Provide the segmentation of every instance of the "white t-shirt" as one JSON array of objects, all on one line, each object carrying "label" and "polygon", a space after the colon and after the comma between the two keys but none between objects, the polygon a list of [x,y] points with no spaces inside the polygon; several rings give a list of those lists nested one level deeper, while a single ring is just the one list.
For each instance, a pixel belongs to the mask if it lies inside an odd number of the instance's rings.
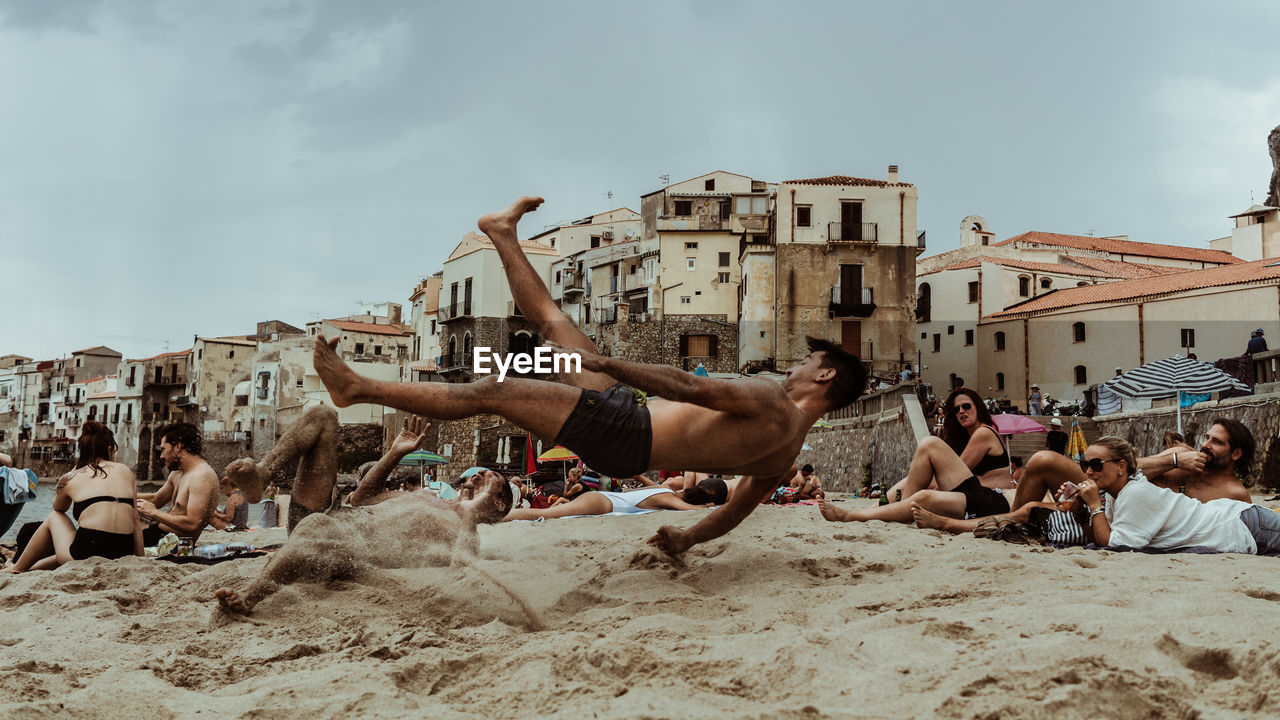
[{"label": "white t-shirt", "polygon": [[1238,516],[1252,504],[1226,498],[1217,499],[1204,503],[1179,493],[1156,486],[1142,478],[1128,481],[1106,513],[1111,529],[1109,545],[1137,548],[1169,549],[1191,547],[1207,547],[1223,552],[1255,554],[1257,549],[1255,540]]}]

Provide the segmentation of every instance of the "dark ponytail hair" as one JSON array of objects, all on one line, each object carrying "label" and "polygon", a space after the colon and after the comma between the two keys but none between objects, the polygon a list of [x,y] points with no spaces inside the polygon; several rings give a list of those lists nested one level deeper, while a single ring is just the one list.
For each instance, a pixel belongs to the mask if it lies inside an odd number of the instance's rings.
[{"label": "dark ponytail hair", "polygon": [[84,424],[78,443],[79,456],[75,468],[89,467],[92,471],[91,476],[96,477],[100,471],[104,478],[108,474],[101,466],[102,461],[108,460],[117,447],[113,434],[104,424],[94,421],[89,421]]}]

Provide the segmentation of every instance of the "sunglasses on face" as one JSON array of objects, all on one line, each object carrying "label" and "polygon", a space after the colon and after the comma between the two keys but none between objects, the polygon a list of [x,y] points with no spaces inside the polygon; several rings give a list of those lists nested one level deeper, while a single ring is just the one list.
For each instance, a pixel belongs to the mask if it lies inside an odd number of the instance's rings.
[{"label": "sunglasses on face", "polygon": [[1095,472],[1101,472],[1106,462],[1117,462],[1119,461],[1110,459],[1106,460],[1096,458],[1088,460],[1084,460],[1079,463],[1081,470],[1084,471],[1092,470]]},{"label": "sunglasses on face", "polygon": [[954,412],[967,411],[971,411],[974,407],[972,403],[962,403],[952,407]]}]

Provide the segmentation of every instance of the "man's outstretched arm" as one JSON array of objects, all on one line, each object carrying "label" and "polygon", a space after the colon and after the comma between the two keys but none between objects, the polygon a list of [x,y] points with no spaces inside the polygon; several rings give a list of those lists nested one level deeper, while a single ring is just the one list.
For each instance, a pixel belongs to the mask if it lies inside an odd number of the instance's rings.
[{"label": "man's outstretched arm", "polygon": [[360,481],[358,486],[349,499],[350,505],[359,506],[367,504],[386,491],[385,481],[401,460],[410,453],[421,448],[425,444],[426,432],[431,424],[416,416],[406,420],[404,429],[392,443],[389,449]]},{"label": "man's outstretched arm", "polygon": [[711,409],[738,415],[756,415],[762,411],[762,401],[770,396],[761,392],[779,388],[769,380],[730,381],[701,377],[672,366],[642,364],[608,357],[574,348],[565,348],[549,345],[558,351],[577,354],[581,359],[583,369],[606,374],[627,385],[667,400],[690,403]]},{"label": "man's outstretched arm", "polygon": [[774,491],[783,476],[767,478],[749,476],[742,478],[729,501],[714,510],[702,520],[689,528],[684,530],[671,526],[663,526],[648,540],[649,544],[672,554],[681,553],[694,545],[723,536],[738,525],[770,494]]}]

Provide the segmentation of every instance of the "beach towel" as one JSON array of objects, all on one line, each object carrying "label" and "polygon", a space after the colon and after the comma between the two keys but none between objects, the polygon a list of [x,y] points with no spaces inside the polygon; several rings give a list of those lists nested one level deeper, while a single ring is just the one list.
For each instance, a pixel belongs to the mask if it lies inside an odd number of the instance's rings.
[{"label": "beach towel", "polygon": [[3,479],[3,499],[6,504],[20,504],[35,499],[38,485],[38,479],[34,472],[28,469],[24,470],[10,467],[0,467],[0,479]]}]

